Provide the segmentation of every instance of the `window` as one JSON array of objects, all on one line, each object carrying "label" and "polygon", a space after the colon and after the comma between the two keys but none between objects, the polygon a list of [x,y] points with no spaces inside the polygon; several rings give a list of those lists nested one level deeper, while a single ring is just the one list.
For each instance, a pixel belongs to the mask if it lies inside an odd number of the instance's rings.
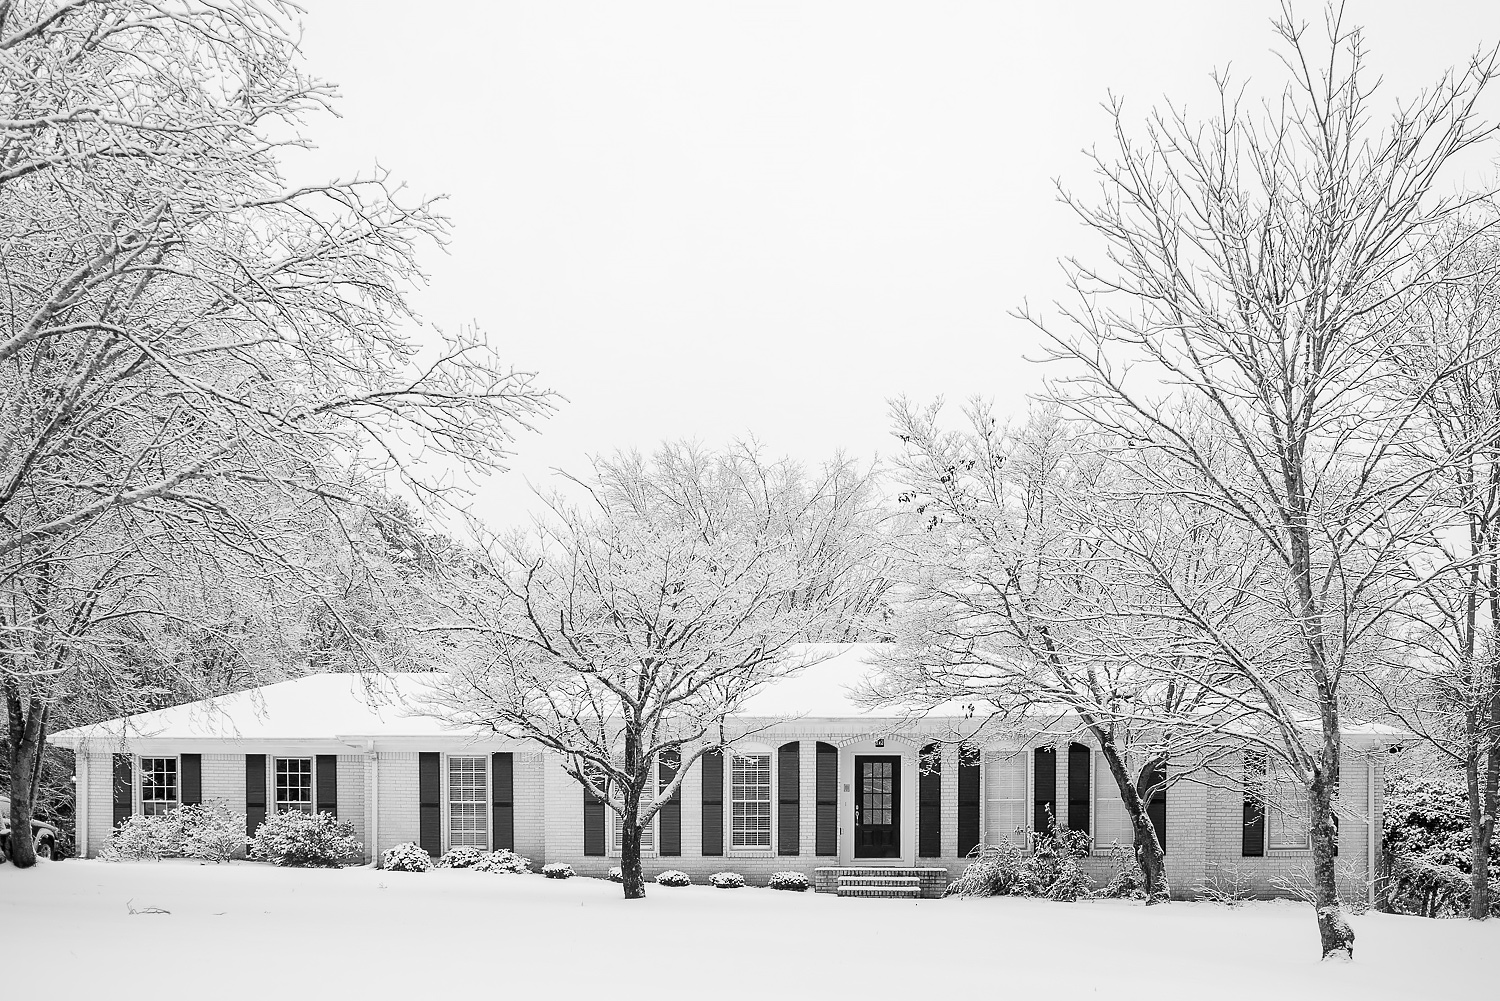
[{"label": "window", "polygon": [[448,783],[449,817],[449,847],[470,846],[481,848],[488,848],[487,799],[487,775],[486,758],[482,756],[450,756]]},{"label": "window", "polygon": [[1054,748],[1050,746],[1037,746],[1033,754],[1033,807],[1032,830],[1034,834],[1043,834],[1052,830],[1056,820],[1056,786],[1057,756]]},{"label": "window", "polygon": [[176,757],[142,757],[141,762],[141,793],[142,813],[149,816],[165,813],[178,806],[178,763]]},{"label": "window", "polygon": [[1092,775],[1092,760],[1090,748],[1083,744],[1074,742],[1068,746],[1068,814],[1067,825],[1069,830],[1091,835]]},{"label": "window", "polygon": [[731,774],[732,815],[731,820],[731,847],[737,849],[771,849],[771,755],[767,754],[736,754],[733,760]]},{"label": "window", "polygon": [[1310,848],[1310,820],[1305,791],[1286,765],[1262,751],[1246,751],[1245,756],[1245,780],[1246,822],[1253,848],[1244,854],[1256,854],[1253,842],[1263,838],[1264,849],[1303,850]]},{"label": "window", "polygon": [[276,758],[275,763],[275,812],[300,811],[309,814],[313,812],[313,762],[311,758]]}]

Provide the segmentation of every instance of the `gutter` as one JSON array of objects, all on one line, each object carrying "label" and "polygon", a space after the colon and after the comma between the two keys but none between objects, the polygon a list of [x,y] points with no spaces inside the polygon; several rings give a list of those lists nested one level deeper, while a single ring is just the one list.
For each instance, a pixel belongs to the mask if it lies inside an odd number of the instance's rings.
[{"label": "gutter", "polygon": [[380,816],[379,801],[379,757],[374,748],[374,739],[365,742],[371,780],[369,837],[372,863],[376,869],[381,868],[381,855],[379,851],[379,820]]},{"label": "gutter", "polygon": [[1367,902],[1372,908],[1376,902],[1376,861],[1377,839],[1376,795],[1375,786],[1378,758],[1372,755],[1367,757]]}]

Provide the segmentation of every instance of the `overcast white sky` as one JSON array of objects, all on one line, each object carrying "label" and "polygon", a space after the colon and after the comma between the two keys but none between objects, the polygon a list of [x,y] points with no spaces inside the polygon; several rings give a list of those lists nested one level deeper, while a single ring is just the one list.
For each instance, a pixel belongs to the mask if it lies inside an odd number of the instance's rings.
[{"label": "overcast white sky", "polygon": [[[497,522],[517,518],[550,467],[581,468],[584,455],[684,436],[715,443],[752,432],[772,450],[813,461],[841,447],[864,456],[887,450],[886,401],[893,396],[990,395],[1008,410],[1041,384],[1032,335],[1008,314],[1025,299],[1044,304],[1059,294],[1058,256],[1087,247],[1082,232],[1055,200],[1051,179],[1088,186],[1082,147],[1109,139],[1100,101],[1113,89],[1142,114],[1165,95],[1208,113],[1208,72],[1223,65],[1267,82],[1276,71],[1268,22],[1276,5],[1258,0],[1013,2],[572,2],[306,0],[304,48],[312,71],[341,85],[340,119],[319,118],[308,131],[320,151],[299,168],[348,175],[379,162],[422,194],[446,194],[455,232],[448,252],[426,255],[431,284],[416,300],[426,320],[446,327],[477,320],[521,366],[570,398],[539,435],[522,437],[513,473],[482,486],[479,506]],[[1392,94],[1411,94],[1500,34],[1500,8],[1490,3],[1349,1],[1350,18],[1365,25],[1372,58]],[[1320,22],[1322,8],[1308,2],[1303,15]]]}]

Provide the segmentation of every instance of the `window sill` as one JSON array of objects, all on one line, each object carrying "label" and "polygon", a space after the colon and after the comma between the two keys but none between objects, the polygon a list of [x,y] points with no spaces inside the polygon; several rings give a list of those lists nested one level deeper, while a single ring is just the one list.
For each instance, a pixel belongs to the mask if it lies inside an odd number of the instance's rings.
[{"label": "window sill", "polygon": [[777,857],[772,849],[729,849],[725,857],[734,858],[772,858]]}]

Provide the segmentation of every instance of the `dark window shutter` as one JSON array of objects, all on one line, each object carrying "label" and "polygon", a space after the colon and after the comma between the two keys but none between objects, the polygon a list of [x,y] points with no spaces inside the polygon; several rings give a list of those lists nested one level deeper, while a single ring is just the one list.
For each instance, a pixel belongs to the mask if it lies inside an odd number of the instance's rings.
[{"label": "dark window shutter", "polygon": [[[1161,789],[1155,793],[1147,803],[1146,813],[1154,828],[1160,846],[1165,855],[1167,847],[1167,838],[1166,789]],[[1164,780],[1164,773],[1160,767],[1152,766],[1146,776],[1145,784],[1148,789]]]},{"label": "dark window shutter", "polygon": [[420,752],[418,765],[419,823],[419,846],[433,856],[441,855],[441,754],[437,752]]},{"label": "dark window shutter", "polygon": [[1333,849],[1332,853],[1334,857],[1338,857],[1339,849],[1338,841],[1339,839],[1339,818],[1335,812],[1332,816],[1334,830],[1334,834]]},{"label": "dark window shutter", "polygon": [[266,780],[267,760],[264,754],[245,755],[246,809],[246,824],[247,838],[253,839],[256,831],[266,818]]},{"label": "dark window shutter", "polygon": [[583,786],[584,856],[605,856],[605,804],[603,799],[593,794],[587,786]]},{"label": "dark window shutter", "polygon": [[1046,834],[1055,823],[1056,809],[1056,751],[1052,746],[1040,746],[1034,749],[1033,778],[1033,833]]},{"label": "dark window shutter", "polygon": [[[674,857],[682,855],[681,828],[681,786],[658,811],[658,854],[665,857]],[[658,758],[658,791],[664,790],[676,776],[681,763],[681,749],[674,748],[661,752]]]},{"label": "dark window shutter", "polygon": [[1264,754],[1247,752],[1244,757],[1242,824],[1242,857],[1263,857],[1265,852],[1266,828],[1265,806],[1263,798],[1267,764]]},{"label": "dark window shutter", "polygon": [[957,789],[958,799],[958,810],[957,825],[958,843],[957,848],[959,856],[966,857],[980,845],[980,808],[981,802],[980,779],[980,753],[978,748],[964,743],[960,748]]},{"label": "dark window shutter", "polygon": [[113,755],[112,774],[112,824],[116,827],[131,815],[133,806],[133,758],[127,754],[118,753]]},{"label": "dark window shutter", "polygon": [[931,858],[941,857],[941,745],[934,743],[923,748],[921,752],[918,783],[918,851],[920,857]]},{"label": "dark window shutter", "polygon": [[1088,746],[1078,743],[1071,743],[1068,752],[1068,797],[1069,805],[1068,830],[1086,833],[1090,831],[1091,793],[1091,754]]},{"label": "dark window shutter", "polygon": [[491,755],[491,807],[492,815],[491,848],[495,850],[514,850],[514,754],[509,752],[496,752]]},{"label": "dark window shutter", "polygon": [[315,812],[326,812],[337,817],[337,755],[316,755],[315,760]]},{"label": "dark window shutter", "polygon": [[183,805],[197,805],[202,803],[201,754],[181,754],[179,758],[179,802]]},{"label": "dark window shutter", "polygon": [[823,742],[817,742],[815,750],[815,787],[816,791],[815,818],[815,853],[820,856],[832,856],[837,854],[838,751],[834,746]]},{"label": "dark window shutter", "polygon": [[778,854],[784,856],[796,856],[800,854],[800,742],[793,741],[780,746],[778,753]]},{"label": "dark window shutter", "polygon": [[715,749],[702,755],[702,856],[723,856],[723,801],[724,767],[722,751]]}]

